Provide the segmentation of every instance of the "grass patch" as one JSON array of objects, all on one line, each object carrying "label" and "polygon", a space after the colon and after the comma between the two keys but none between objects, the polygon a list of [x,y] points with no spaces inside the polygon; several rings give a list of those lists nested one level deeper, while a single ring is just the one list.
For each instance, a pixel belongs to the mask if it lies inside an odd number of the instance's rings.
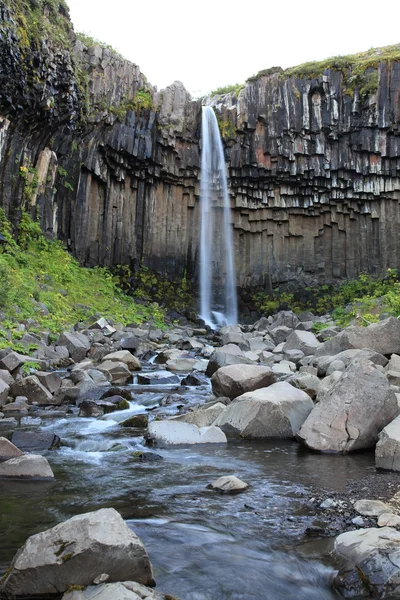
[{"label": "grass patch", "polygon": [[[117,280],[107,268],[84,269],[65,249],[59,241],[46,241],[39,226],[24,212],[19,226],[18,241],[14,240],[11,234],[11,225],[0,208],[0,229],[7,241],[0,255],[0,308],[8,321],[20,322],[32,318],[36,323],[39,330],[45,329],[51,332],[57,333],[79,321],[92,321],[100,315],[112,321],[124,324],[139,323],[150,320],[159,327],[164,325],[164,311],[157,305],[140,305],[124,294],[117,284]],[[3,339],[0,344],[10,344],[9,340]],[[18,342],[12,341],[14,347],[18,346]]]},{"label": "grass patch", "polygon": [[305,288],[294,293],[285,292],[281,293],[276,289],[273,294],[267,294],[260,292],[253,295],[253,301],[258,310],[267,315],[272,314],[279,310],[292,310],[296,312],[311,310],[317,314],[332,313],[332,317],[338,325],[345,327],[355,320],[360,325],[367,326],[372,323],[379,321],[379,316],[383,313],[397,317],[400,315],[400,278],[396,269],[388,269],[384,277],[375,278],[367,274],[360,274],[358,279],[345,282],[339,285],[324,285],[314,288]]},{"label": "grass patch", "polygon": [[239,83],[231,85],[223,86],[211,91],[209,94],[210,97],[217,95],[224,95],[230,93],[234,93],[234,94],[236,98],[238,97],[241,90],[245,87],[244,84],[237,84]]},{"label": "grass patch", "polygon": [[99,47],[109,50],[113,54],[124,60],[125,60],[122,54],[117,51],[114,47],[108,44],[90,36],[84,32],[76,32],[76,38],[80,41],[89,49],[95,46],[101,46]]}]

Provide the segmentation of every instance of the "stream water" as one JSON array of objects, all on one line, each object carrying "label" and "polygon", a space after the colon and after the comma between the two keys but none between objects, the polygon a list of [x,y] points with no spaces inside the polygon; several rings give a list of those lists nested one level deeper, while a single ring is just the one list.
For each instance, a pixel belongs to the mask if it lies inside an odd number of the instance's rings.
[{"label": "stream water", "polygon": [[[151,414],[174,414],[180,399],[166,407],[160,407],[160,400],[177,387],[128,386],[135,396],[130,409],[112,414],[100,419],[84,418],[55,411],[37,411],[43,419],[40,429],[54,431],[66,445],[46,454],[56,476],[55,482],[0,481],[0,574],[5,571],[14,554],[28,537],[76,514],[106,507],[115,507],[144,542],[153,565],[158,589],[186,600],[331,600],[338,597],[331,591],[330,584],[334,571],[327,560],[321,562],[321,555],[329,551],[329,541],[314,542],[303,534],[306,528],[316,517],[305,501],[311,488],[342,491],[349,479],[362,478],[374,469],[371,455],[330,456],[306,453],[292,441],[231,442],[226,446],[194,446],[150,450],[162,456],[162,460],[142,462],[133,457],[137,450],[147,450],[144,440],[130,429],[121,427],[118,423],[130,415],[152,409]],[[234,474],[252,485],[247,492],[233,496],[220,495],[205,488],[211,481],[225,474]],[[189,402],[196,402],[209,393],[208,387],[178,389]]]}]

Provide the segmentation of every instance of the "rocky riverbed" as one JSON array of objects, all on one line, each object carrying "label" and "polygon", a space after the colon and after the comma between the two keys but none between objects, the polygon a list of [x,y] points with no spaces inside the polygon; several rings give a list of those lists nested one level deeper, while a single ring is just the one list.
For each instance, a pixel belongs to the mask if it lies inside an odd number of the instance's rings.
[{"label": "rocky riverbed", "polygon": [[[47,598],[50,590],[18,588],[14,575],[20,567],[7,568],[10,560],[27,538],[88,511],[105,527],[110,519],[97,511],[114,508],[146,545],[159,589],[186,600],[227,599],[334,598],[332,581],[339,568],[334,587],[348,597],[397,597],[396,572],[383,567],[381,558],[387,551],[388,530],[392,551],[397,542],[398,506],[395,496],[398,489],[396,431],[400,374],[400,321],[392,318],[365,328],[351,327],[342,331],[326,318],[318,319],[327,327],[314,336],[316,317],[309,313],[298,316],[286,311],[248,326],[226,327],[217,332],[182,325],[164,332],[148,327],[123,327],[103,321],[64,333],[53,343],[44,335],[22,332],[21,342],[38,346],[30,358],[7,349],[0,352],[1,399],[0,452],[1,533],[6,541],[0,549],[0,568],[6,573],[1,586],[3,596]],[[76,600],[100,593],[112,598],[162,597],[134,586],[150,583],[135,574],[132,565],[123,573],[109,573],[95,557],[103,551],[90,549],[94,570],[85,581],[74,567],[73,556],[82,554],[76,538],[54,550],[53,562],[68,574],[55,587],[54,597]],[[362,569],[351,570],[358,559],[339,538],[333,543],[338,534],[357,535],[382,529],[361,555]],[[208,485],[224,476],[235,476],[245,483],[239,493],[236,480],[223,484],[236,494],[220,494]],[[366,498],[387,503],[371,509],[358,502]],[[376,471],[373,451],[376,445],[376,466],[390,463],[391,472]],[[77,589],[95,582],[97,591]],[[48,580],[50,566],[44,562],[42,568]]]}]

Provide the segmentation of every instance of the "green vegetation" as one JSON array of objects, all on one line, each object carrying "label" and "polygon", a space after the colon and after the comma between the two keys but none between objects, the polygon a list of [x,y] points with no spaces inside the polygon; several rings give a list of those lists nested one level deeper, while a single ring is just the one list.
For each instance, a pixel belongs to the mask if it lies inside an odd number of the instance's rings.
[{"label": "green vegetation", "polygon": [[[157,304],[139,305],[125,295],[117,285],[114,276],[105,268],[86,269],[81,267],[76,260],[65,251],[60,242],[46,240],[41,231],[38,223],[34,222],[27,213],[23,213],[19,225],[17,242],[11,234],[11,225],[0,208],[0,230],[7,241],[3,246],[0,256],[0,307],[7,320],[2,322],[3,327],[29,319],[34,320],[36,330],[46,330],[56,333],[78,321],[92,321],[100,315],[108,319],[126,324],[151,320],[159,327],[164,325],[164,312]],[[15,331],[11,340],[0,336],[0,347],[11,347],[26,354],[31,348],[26,348],[17,342],[21,332]]]},{"label": "green vegetation", "polygon": [[282,74],[283,73],[284,73],[283,69],[279,66],[274,66],[260,71],[256,74],[250,77],[246,80],[246,83],[250,83],[256,81],[262,77],[267,76],[278,73]]},{"label": "green vegetation", "polygon": [[379,320],[379,315],[383,313],[398,317],[400,313],[400,277],[395,269],[388,269],[384,278],[375,278],[366,274],[362,274],[355,280],[345,282],[337,286],[329,285],[323,285],[316,288],[305,288],[296,294],[286,293],[280,293],[277,289],[271,296],[264,293],[257,293],[253,296],[253,300],[258,310],[267,315],[282,309],[290,309],[294,311],[312,310],[319,314],[332,313],[332,317],[339,325],[344,326],[355,320],[358,324],[366,326]]},{"label": "green vegetation", "polygon": [[131,271],[129,267],[120,265],[115,271],[119,278],[120,285],[123,290],[138,300],[149,302],[155,301],[163,307],[182,313],[195,307],[193,284],[188,280],[185,273],[182,279],[174,278],[154,272],[143,265],[141,265],[137,272]]},{"label": "green vegetation", "polygon": [[78,40],[82,42],[88,49],[92,48],[94,46],[99,46],[110,51],[112,53],[122,59],[124,58],[115,48],[110,45],[90,36],[83,32],[76,32],[76,36]]},{"label": "green vegetation", "polygon": [[229,119],[228,115],[220,115],[216,113],[216,117],[221,136],[225,141],[232,139],[236,139],[237,132],[233,124]]},{"label": "green vegetation", "polygon": [[16,20],[16,31],[19,41],[20,50],[24,54],[31,46],[39,47],[43,38],[49,37],[59,46],[69,49],[70,45],[69,39],[69,35],[72,29],[71,23],[69,19],[69,9],[65,0],[5,0],[5,5],[14,12]]},{"label": "green vegetation", "polygon": [[236,98],[238,97],[241,90],[245,87],[244,84],[240,84],[238,83],[233,85],[223,86],[218,88],[214,90],[209,93],[209,96],[222,95],[226,94],[231,93],[233,92]]}]

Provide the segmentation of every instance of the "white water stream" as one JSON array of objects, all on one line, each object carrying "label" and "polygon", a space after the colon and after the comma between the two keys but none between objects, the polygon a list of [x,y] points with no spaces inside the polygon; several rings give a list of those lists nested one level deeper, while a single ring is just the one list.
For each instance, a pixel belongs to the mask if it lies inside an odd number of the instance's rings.
[{"label": "white water stream", "polygon": [[237,306],[236,281],[232,233],[232,226],[230,220],[230,201],[228,193],[224,155],[222,142],[215,113],[211,107],[204,106],[202,110],[202,145],[200,198],[201,208],[200,274],[200,316],[212,329],[226,324],[231,325],[237,324]]}]

